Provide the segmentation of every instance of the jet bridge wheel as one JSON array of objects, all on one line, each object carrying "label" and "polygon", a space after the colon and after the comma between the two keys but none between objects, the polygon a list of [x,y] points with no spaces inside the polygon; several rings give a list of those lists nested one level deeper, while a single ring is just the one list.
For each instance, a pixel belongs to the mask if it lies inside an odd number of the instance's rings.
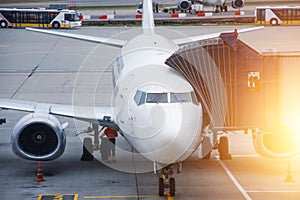
[{"label": "jet bridge wheel", "polygon": [[227,136],[221,136],[219,140],[218,149],[221,161],[222,160],[230,160],[232,158],[230,153],[229,152],[229,141]]}]

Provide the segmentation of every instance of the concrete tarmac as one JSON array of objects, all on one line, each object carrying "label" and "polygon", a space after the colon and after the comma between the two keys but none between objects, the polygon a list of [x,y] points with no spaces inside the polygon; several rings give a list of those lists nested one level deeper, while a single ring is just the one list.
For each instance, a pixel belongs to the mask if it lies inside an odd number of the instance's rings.
[{"label": "concrete tarmac", "polygon": [[[66,129],[67,139],[67,144],[65,152],[62,157],[56,160],[42,163],[45,182],[35,182],[37,171],[37,162],[27,161],[17,157],[12,153],[10,138],[16,122],[27,113],[1,110],[0,117],[7,117],[7,123],[0,126],[0,199],[22,199],[26,200],[49,199],[173,199],[169,197],[158,197],[158,178],[151,170],[153,164],[148,162],[135,153],[120,135],[117,140],[117,163],[102,163],[99,152],[95,152],[95,159],[91,162],[81,162],[80,158],[82,154],[82,137],[93,137],[85,134],[78,136],[74,135],[86,128],[88,124],[65,118],[58,118],[62,122],[69,122],[70,126]],[[23,29],[0,29],[0,98],[10,98],[43,102],[67,104],[90,105],[96,99],[98,106],[109,106],[111,102],[111,93],[112,89],[110,64],[120,52],[117,48],[53,36],[30,32]],[[235,134],[229,134],[231,144],[230,150],[234,159],[222,161],[216,159],[217,152],[213,152],[212,158],[208,160],[200,160],[195,156],[184,162],[182,173],[175,176],[177,195],[173,198],[179,200],[214,199],[300,199],[300,158],[295,158],[288,160],[274,160],[262,158],[256,154],[252,146],[251,135]],[[124,27],[82,27],[77,29],[61,31],[108,37],[112,36],[119,39],[128,39],[139,33],[140,29]],[[172,27],[172,31],[160,27],[157,31],[168,37],[176,38],[186,35],[195,35],[224,30],[234,30],[229,26],[199,26],[195,27]],[[260,33],[251,32],[240,36],[249,43]],[[279,32],[291,32],[296,33],[299,27],[275,27]],[[291,177],[291,182],[285,182],[287,176]],[[268,27],[263,33],[274,27]],[[290,170],[287,169],[290,161]],[[36,71],[32,74],[34,67]]]}]

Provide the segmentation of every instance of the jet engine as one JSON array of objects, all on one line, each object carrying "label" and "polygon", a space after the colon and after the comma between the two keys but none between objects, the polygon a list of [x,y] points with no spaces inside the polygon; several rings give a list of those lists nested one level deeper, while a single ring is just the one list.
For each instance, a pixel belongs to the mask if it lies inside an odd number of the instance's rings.
[{"label": "jet engine", "polygon": [[15,154],[20,157],[26,159],[30,160],[43,161],[52,160],[56,159],[61,156],[64,151],[66,143],[66,138],[64,130],[62,126],[56,117],[52,115],[46,114],[36,113],[32,113],[26,115],[18,121],[13,131],[12,138],[12,148]]},{"label": "jet engine", "polygon": [[191,2],[187,0],[180,0],[178,3],[178,8],[183,11],[189,10],[191,7]]},{"label": "jet engine", "polygon": [[252,132],[253,136],[253,142],[255,150],[262,156],[268,158],[286,158],[294,156],[300,153],[299,138],[299,133],[295,132],[290,129],[285,129],[278,132],[272,132],[268,133],[260,131],[256,131]]},{"label": "jet engine", "polygon": [[244,7],[244,0],[232,0],[232,7],[236,9],[239,9]]}]

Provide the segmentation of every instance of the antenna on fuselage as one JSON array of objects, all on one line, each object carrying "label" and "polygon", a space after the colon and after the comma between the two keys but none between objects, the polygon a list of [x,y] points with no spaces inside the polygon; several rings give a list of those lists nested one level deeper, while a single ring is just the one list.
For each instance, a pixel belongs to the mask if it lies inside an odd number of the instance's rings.
[{"label": "antenna on fuselage", "polygon": [[143,5],[142,22],[143,34],[147,34],[151,35],[155,34],[155,27],[153,13],[153,9],[152,0],[143,0]]}]

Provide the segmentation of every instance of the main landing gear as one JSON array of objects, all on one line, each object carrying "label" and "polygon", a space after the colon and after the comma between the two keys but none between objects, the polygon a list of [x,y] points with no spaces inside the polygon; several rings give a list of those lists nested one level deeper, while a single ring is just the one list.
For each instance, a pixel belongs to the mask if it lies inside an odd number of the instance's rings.
[{"label": "main landing gear", "polygon": [[[175,178],[170,176],[172,176],[174,174],[173,167],[176,167],[177,169],[177,173],[180,173],[182,168],[182,163],[175,163],[162,168],[161,171],[159,179],[159,196],[169,195],[170,196],[175,196],[176,191]],[[167,191],[165,194],[165,189],[169,189],[169,194]]]},{"label": "main landing gear", "polygon": [[83,161],[92,161],[94,159],[93,152],[93,148],[92,139],[87,137],[85,139],[84,137],[83,144],[83,153],[80,160]]}]

